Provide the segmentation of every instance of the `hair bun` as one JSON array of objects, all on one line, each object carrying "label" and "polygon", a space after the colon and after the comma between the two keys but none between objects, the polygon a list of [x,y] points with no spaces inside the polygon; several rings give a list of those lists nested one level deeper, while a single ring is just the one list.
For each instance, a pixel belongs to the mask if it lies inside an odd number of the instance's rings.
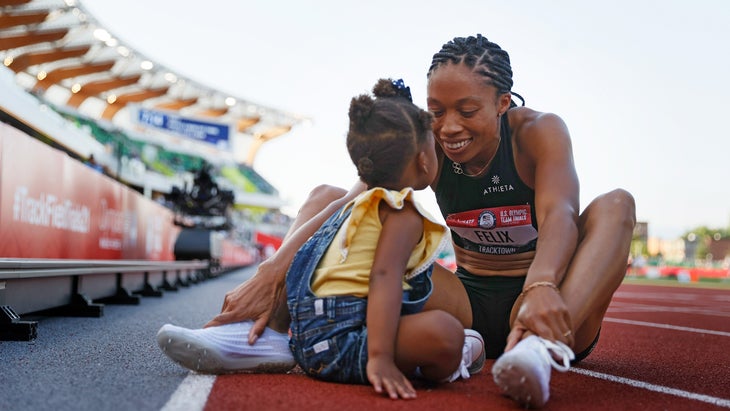
[{"label": "hair bun", "polygon": [[355,126],[358,130],[362,124],[369,118],[373,108],[374,101],[369,95],[361,95],[356,97],[352,98],[349,110],[349,117],[351,126]]},{"label": "hair bun", "polygon": [[363,157],[358,160],[357,165],[358,172],[360,176],[367,176],[371,174],[373,170],[374,166],[374,165],[372,161],[369,157]]},{"label": "hair bun", "polygon": [[389,79],[380,79],[373,88],[373,94],[378,98],[388,98],[401,97],[406,99],[410,102],[412,102],[411,92],[409,87],[407,87],[402,79],[395,80]]}]

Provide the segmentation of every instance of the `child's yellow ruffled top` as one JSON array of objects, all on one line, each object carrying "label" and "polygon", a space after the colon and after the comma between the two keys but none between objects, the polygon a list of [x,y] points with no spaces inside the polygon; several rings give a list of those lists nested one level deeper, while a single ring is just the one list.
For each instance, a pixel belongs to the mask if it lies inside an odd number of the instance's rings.
[{"label": "child's yellow ruffled top", "polygon": [[414,192],[412,188],[406,188],[400,191],[389,190],[382,188],[373,188],[361,194],[346,206],[352,208],[351,215],[343,224],[319,264],[313,276],[311,288],[316,296],[343,295],[351,295],[359,297],[366,297],[368,293],[370,271],[374,258],[380,232],[382,228],[378,211],[381,202],[385,201],[393,209],[402,209],[407,202],[411,202],[423,217],[424,225],[423,236],[411,254],[404,275],[404,289],[408,288],[406,280],[424,272],[438,257],[440,252],[448,241],[448,228],[438,222],[414,200]]}]

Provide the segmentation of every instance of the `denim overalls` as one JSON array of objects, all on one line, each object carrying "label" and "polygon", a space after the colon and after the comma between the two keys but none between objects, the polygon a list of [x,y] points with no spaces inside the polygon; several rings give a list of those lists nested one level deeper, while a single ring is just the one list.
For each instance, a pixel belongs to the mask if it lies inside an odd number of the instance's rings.
[{"label": "denim overalls", "polygon": [[[310,286],[312,275],[338,230],[350,214],[351,207],[343,212],[339,210],[301,247],[295,256],[286,277],[287,302],[291,317],[291,332],[290,347],[297,362],[306,373],[321,380],[346,383],[358,383],[367,384],[366,366],[368,359],[366,317],[367,299],[351,296],[334,296],[318,297],[313,294]],[[401,312],[392,315],[404,315],[420,312],[432,291],[431,273],[433,269],[433,264],[427,270],[407,281],[412,288],[403,292],[403,301]]]}]

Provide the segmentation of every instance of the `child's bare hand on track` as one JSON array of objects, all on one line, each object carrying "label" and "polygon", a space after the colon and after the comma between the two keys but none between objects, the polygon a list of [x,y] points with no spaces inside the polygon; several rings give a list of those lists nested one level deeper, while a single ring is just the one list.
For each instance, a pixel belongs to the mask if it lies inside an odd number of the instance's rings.
[{"label": "child's bare hand on track", "polygon": [[411,383],[396,366],[393,362],[385,359],[375,359],[371,358],[368,362],[367,367],[367,375],[376,392],[380,394],[386,394],[392,399],[396,399],[400,398],[407,399],[411,399],[416,398],[416,392]]}]

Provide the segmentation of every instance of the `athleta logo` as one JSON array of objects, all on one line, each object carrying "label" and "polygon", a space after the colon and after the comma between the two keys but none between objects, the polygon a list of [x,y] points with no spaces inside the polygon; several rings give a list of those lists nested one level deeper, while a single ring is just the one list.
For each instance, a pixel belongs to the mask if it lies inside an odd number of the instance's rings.
[{"label": "athleta logo", "polygon": [[513,191],[514,187],[510,184],[501,184],[501,178],[497,175],[492,175],[491,180],[493,186],[489,187],[485,187],[484,192],[483,190],[483,195],[500,192],[504,192]]}]

